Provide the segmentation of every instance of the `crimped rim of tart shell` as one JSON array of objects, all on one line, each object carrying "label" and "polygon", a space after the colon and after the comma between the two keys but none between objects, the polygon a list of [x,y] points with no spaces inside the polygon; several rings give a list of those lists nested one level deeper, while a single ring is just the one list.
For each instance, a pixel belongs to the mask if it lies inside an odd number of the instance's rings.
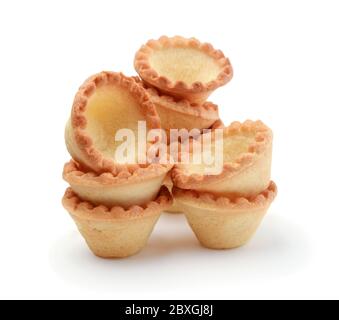
[{"label": "crimped rim of tart shell", "polygon": [[267,189],[257,195],[250,197],[240,197],[232,198],[225,196],[219,196],[215,194],[206,192],[200,192],[192,190],[187,190],[181,189],[174,187],[172,191],[174,197],[179,201],[189,205],[193,207],[202,208],[209,210],[243,210],[247,211],[253,209],[264,208],[270,205],[273,201],[277,195],[278,189],[275,183],[271,181]]},{"label": "crimped rim of tart shell", "polygon": [[64,165],[63,176],[64,180],[70,184],[79,185],[84,185],[94,187],[107,187],[119,185],[119,186],[124,185],[136,183],[140,183],[148,180],[156,178],[164,174],[171,170],[172,165],[151,164],[146,167],[136,167],[134,171],[130,170],[121,171],[118,175],[114,176],[111,172],[107,172],[99,174],[94,172],[86,172],[73,160],[72,160]]},{"label": "crimped rim of tart shell", "polygon": [[277,194],[277,187],[272,181],[266,190],[255,196],[246,198],[242,197],[236,198],[221,197],[210,193],[201,193],[193,191],[174,189],[174,193],[176,200],[184,210],[185,216],[192,230],[201,244],[210,249],[216,249],[220,250],[237,248],[243,246],[253,237],[260,225],[270,206]]},{"label": "crimped rim of tart shell", "polygon": [[79,231],[85,240],[89,248],[96,256],[107,259],[118,258],[125,258],[136,254],[142,250],[147,244],[149,238],[162,212],[172,204],[172,197],[166,188],[163,188],[156,199],[143,206],[132,206],[127,209],[120,207],[109,208],[104,206],[95,206],[91,203],[80,200],[71,189],[67,190],[63,199],[63,204],[65,208],[69,213],[77,226]]},{"label": "crimped rim of tart shell", "polygon": [[238,157],[231,162],[224,163],[221,173],[216,175],[208,174],[196,174],[198,173],[189,174],[186,169],[190,166],[181,164],[176,165],[172,171],[172,177],[174,185],[182,189],[196,189],[206,184],[213,184],[236,176],[254,164],[260,155],[263,155],[272,145],[273,135],[271,130],[261,121],[252,121],[248,120],[243,123],[237,122],[233,122],[229,127],[223,127],[223,123],[219,121],[214,124],[214,129],[222,129],[223,131],[224,138],[231,138],[235,136],[244,134],[253,133],[254,135],[254,142],[248,146],[248,149],[244,152],[240,153]]},{"label": "crimped rim of tart shell", "polygon": [[156,105],[160,104],[165,109],[181,114],[188,115],[208,120],[212,120],[217,121],[219,118],[218,106],[211,102],[205,102],[201,104],[191,102],[187,100],[183,99],[176,99],[173,97],[163,94],[154,88],[148,87],[146,89],[150,96],[154,104]]},{"label": "crimped rim of tart shell", "polygon": [[110,158],[104,155],[96,146],[93,137],[87,132],[88,120],[86,117],[86,111],[90,98],[95,94],[96,90],[106,86],[115,86],[122,90],[127,92],[135,101],[139,105],[141,113],[147,124],[148,129],[161,129],[160,119],[154,105],[150,99],[149,94],[137,83],[133,77],[128,77],[120,73],[105,71],[88,78],[78,91],[75,97],[72,109],[71,118],[66,129],[66,143],[73,158],[78,162],[90,169],[96,172],[111,172],[116,175],[127,168],[133,167],[133,165],[116,163]]},{"label": "crimped rim of tart shell", "polygon": [[155,199],[172,165],[168,165],[152,164],[144,168],[138,167],[134,172],[126,171],[120,172],[116,177],[111,173],[106,173],[98,174],[94,172],[84,170],[75,162],[72,160],[64,166],[63,177],[65,181],[69,183],[74,192],[82,199],[90,202],[94,204],[102,204],[108,206],[121,206],[125,208],[131,205],[141,205],[149,202]]},{"label": "crimped rim of tart shell", "polygon": [[[233,76],[233,70],[230,62],[228,58],[226,58],[222,51],[214,49],[212,45],[208,43],[202,43],[198,40],[194,38],[184,38],[180,36],[170,37],[164,36],[157,40],[150,40],[145,45],[140,48],[135,57],[135,69],[143,80],[149,84],[158,88],[167,93],[182,94],[200,94],[213,91],[231,80]],[[150,61],[151,56],[156,52],[167,48],[188,48],[204,54],[207,58],[212,58],[215,63],[220,69],[215,78],[207,82],[203,81],[195,81],[192,83],[187,83],[181,79],[173,80],[165,75],[159,74],[157,70],[152,65]]]},{"label": "crimped rim of tart shell", "polygon": [[141,219],[150,216],[156,215],[165,210],[172,205],[172,197],[166,187],[162,187],[156,199],[142,206],[132,206],[126,209],[118,206],[110,208],[103,205],[96,206],[87,201],[82,201],[74,192],[71,188],[67,189],[62,201],[64,208],[69,211],[71,215],[81,219],[100,221],[119,220],[128,220]]}]

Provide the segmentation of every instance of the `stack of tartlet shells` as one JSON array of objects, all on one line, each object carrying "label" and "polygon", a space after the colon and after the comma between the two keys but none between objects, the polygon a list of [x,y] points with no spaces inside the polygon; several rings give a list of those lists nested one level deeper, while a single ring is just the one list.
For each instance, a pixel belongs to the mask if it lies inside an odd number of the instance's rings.
[{"label": "stack of tartlet shells", "polygon": [[87,79],[76,95],[73,105],[70,119],[66,127],[66,145],[72,157],[71,161],[64,166],[63,176],[70,186],[63,199],[63,204],[72,217],[92,252],[99,257],[108,258],[120,258],[134,255],[144,248],[161,213],[172,205],[172,197],[166,187],[162,187],[164,181],[172,166],[153,163],[145,164],[140,164],[136,161],[128,164],[119,163],[112,156],[113,152],[117,147],[113,139],[117,130],[125,128],[135,131],[139,120],[145,120],[148,129],[155,129],[160,128],[160,120],[153,104],[144,88],[131,77],[127,77],[120,73],[108,72],[102,72]]},{"label": "stack of tartlet shells", "polygon": [[[234,74],[231,63],[220,50],[215,50],[210,44],[202,43],[195,39],[162,37],[158,40],[151,40],[138,51],[135,58],[135,68],[140,77],[127,77],[120,73],[102,72],[87,79],[76,94],[70,118],[66,127],[66,145],[73,159],[64,166],[63,176],[70,186],[63,199],[63,204],[72,217],[93,253],[102,258],[119,258],[134,255],[144,248],[161,213],[167,211],[184,213],[191,227],[201,244],[211,249],[228,249],[245,245],[254,234],[277,193],[276,186],[271,180],[272,131],[260,121],[235,122],[226,128],[219,117],[218,106],[206,100],[213,91],[229,82]],[[222,129],[224,164],[220,174],[207,174],[200,165],[186,164],[164,165],[150,162],[140,164],[137,159],[131,164],[120,163],[113,155],[118,146],[112,138],[119,129],[129,129],[136,133],[140,120],[146,121],[147,129],[164,129],[169,136],[170,129],[200,129],[203,136],[203,129]]]}]

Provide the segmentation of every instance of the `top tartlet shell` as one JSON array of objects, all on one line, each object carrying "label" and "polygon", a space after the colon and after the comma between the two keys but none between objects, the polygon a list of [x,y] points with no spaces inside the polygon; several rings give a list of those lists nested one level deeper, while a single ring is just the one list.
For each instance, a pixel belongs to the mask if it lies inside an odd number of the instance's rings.
[{"label": "top tartlet shell", "polygon": [[[142,46],[136,54],[134,63],[136,71],[145,82],[159,89],[165,93],[182,98],[186,98],[192,102],[200,103],[205,101],[211,92],[229,82],[233,76],[233,69],[229,59],[225,57],[224,53],[220,50],[214,49],[212,45],[208,43],[202,43],[193,37],[188,39],[178,36],[171,38],[164,36],[157,40],[151,40],[146,43],[146,45]],[[188,84],[180,80],[173,82],[165,76],[161,75],[155,70],[152,67],[149,61],[151,54],[155,51],[168,47],[172,47],[191,48],[199,50],[203,52],[214,59],[220,67],[220,72],[217,78],[207,83],[203,83],[198,81],[192,84]]]}]

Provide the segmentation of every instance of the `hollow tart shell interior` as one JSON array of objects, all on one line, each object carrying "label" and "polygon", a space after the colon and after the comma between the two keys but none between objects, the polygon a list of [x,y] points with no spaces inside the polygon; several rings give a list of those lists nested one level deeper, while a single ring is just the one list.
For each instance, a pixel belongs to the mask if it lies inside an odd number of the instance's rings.
[{"label": "hollow tart shell interior", "polygon": [[[66,143],[69,151],[73,158],[87,168],[97,172],[114,171],[123,165],[132,165],[138,163],[138,146],[143,148],[143,142],[139,141],[138,128],[139,121],[142,121],[147,133],[147,130],[160,128],[160,120],[155,108],[146,91],[132,78],[127,77],[121,74],[110,72],[103,72],[88,79],[79,90],[74,101],[71,118],[66,127]],[[127,160],[122,148],[127,146],[131,148],[131,151],[135,150]],[[125,138],[126,131],[131,134],[130,139]],[[119,131],[120,137],[116,135]],[[119,147],[121,152],[117,153]]]},{"label": "hollow tart shell interior", "polygon": [[195,103],[203,103],[214,90],[230,81],[233,75],[233,71],[230,62],[220,50],[215,50],[211,44],[199,42],[197,39],[192,38],[188,39],[178,36],[170,38],[165,36],[157,40],[151,40],[138,51],[135,58],[135,67],[141,78],[150,85],[157,88],[165,94],[179,98],[183,98]]}]

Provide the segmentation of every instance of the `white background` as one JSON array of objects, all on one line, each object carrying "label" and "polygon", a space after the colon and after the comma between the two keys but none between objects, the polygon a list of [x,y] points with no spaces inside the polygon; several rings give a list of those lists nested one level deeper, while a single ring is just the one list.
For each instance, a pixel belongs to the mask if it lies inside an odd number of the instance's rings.
[{"label": "white background", "polygon": [[[338,144],[339,72],[339,11],[337,1],[224,1],[181,1],[37,1],[0,1],[0,77],[1,143],[0,298],[110,298],[114,299],[171,298],[339,298],[339,267]],[[130,75],[134,74],[133,61],[135,51],[148,39],[164,35],[192,36],[210,42],[229,56],[234,67],[235,76],[231,83],[214,94],[210,99],[219,105],[225,124],[234,120],[261,119],[274,129],[275,139],[273,177],[279,187],[279,196],[254,240],[244,248],[227,252],[211,251],[200,247],[182,216],[164,215],[159,222],[147,248],[139,255],[126,260],[101,261],[90,254],[60,202],[66,185],[61,178],[62,166],[69,158],[64,145],[63,132],[76,89],[89,75],[104,70],[122,71]]]}]

